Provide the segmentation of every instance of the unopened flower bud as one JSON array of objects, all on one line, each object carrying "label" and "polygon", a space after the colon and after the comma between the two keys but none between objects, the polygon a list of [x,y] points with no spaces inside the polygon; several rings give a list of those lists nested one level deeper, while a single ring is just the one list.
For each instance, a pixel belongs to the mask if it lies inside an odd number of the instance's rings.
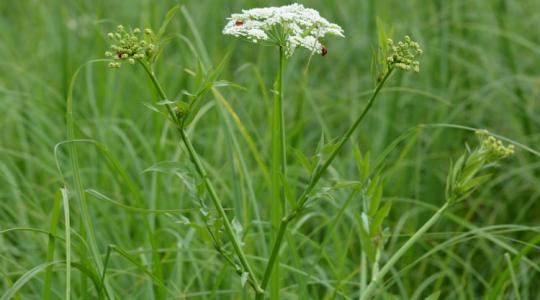
[{"label": "unopened flower bud", "polygon": [[112,69],[119,68],[120,68],[120,65],[121,64],[112,62],[108,64],[108,67]]}]

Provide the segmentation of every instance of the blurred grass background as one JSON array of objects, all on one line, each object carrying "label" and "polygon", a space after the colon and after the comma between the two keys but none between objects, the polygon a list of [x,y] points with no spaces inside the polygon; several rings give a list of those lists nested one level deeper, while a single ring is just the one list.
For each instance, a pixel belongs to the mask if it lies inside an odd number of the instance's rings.
[{"label": "blurred grass background", "polygon": [[[124,170],[131,183],[110,167],[106,155],[91,143],[78,141],[79,173],[85,190],[88,212],[74,192],[73,175],[66,144],[60,145],[55,159],[54,146],[66,139],[66,100],[73,74],[80,65],[102,56],[108,45],[106,34],[118,25],[157,28],[174,1],[60,1],[0,1],[0,295],[8,291],[21,276],[36,266],[41,266],[20,290],[17,299],[63,298],[66,291],[64,214],[59,212],[63,182],[57,164],[68,182],[72,257],[71,295],[76,299],[99,297],[91,278],[100,272],[88,254],[93,243],[104,260],[109,245],[116,245],[137,262],[112,251],[106,277],[115,296],[130,299],[160,298],[155,282],[164,282],[167,298],[214,299],[250,299],[236,275],[214,251],[199,217],[198,201],[193,194],[197,181],[190,163],[163,117],[146,107],[157,97],[141,69],[126,64],[119,70],[108,70],[105,63],[90,64],[83,68],[74,85],[74,113],[77,138],[97,141]],[[286,120],[293,191],[298,193],[307,178],[294,154],[296,150],[312,156],[322,133],[327,139],[338,137],[362,109],[378,75],[372,71],[377,44],[377,17],[396,40],[409,33],[425,50],[419,74],[395,74],[349,147],[340,156],[319,187],[331,186],[336,181],[359,180],[353,149],[358,149],[375,159],[398,137],[407,132],[407,138],[395,147],[384,164],[385,200],[394,202],[387,224],[392,234],[386,249],[390,255],[444,200],[444,184],[449,162],[476,141],[470,131],[435,124],[452,124],[486,129],[535,149],[540,148],[540,75],[540,2],[532,0],[380,1],[313,1],[302,2],[344,28],[347,37],[326,39],[329,55],[312,57],[307,78],[302,75],[310,54],[301,50],[288,65],[285,83]],[[433,229],[398,265],[387,282],[388,299],[420,299],[441,290],[441,299],[517,299],[509,270],[516,272],[517,288],[522,299],[540,299],[539,197],[540,189],[538,156],[522,149],[497,172],[495,178]],[[220,79],[237,83],[242,89],[223,88],[219,89],[255,141],[258,154],[266,164],[269,160],[269,101],[277,60],[274,49],[254,46],[220,34],[227,16],[243,8],[288,4],[283,1],[181,1],[182,8],[167,29],[172,38],[156,69],[168,93],[180,99],[184,91],[193,91],[195,82],[187,70],[196,70],[198,59],[208,68],[231,54]],[[351,299],[359,296],[360,248],[357,228],[362,202],[356,195],[341,218],[335,218],[352,191],[342,188],[315,202],[289,235],[290,245],[282,251],[282,299]],[[268,230],[268,183],[226,107],[210,94],[191,134],[222,196],[244,228],[247,252],[261,274],[267,254],[265,238],[259,230]],[[91,241],[81,219],[88,218],[96,239]],[[160,268],[153,264],[152,249],[159,251]],[[510,253],[512,269],[505,260],[504,253]],[[54,232],[57,237],[52,244],[47,232]],[[47,269],[47,261],[61,261]]]}]

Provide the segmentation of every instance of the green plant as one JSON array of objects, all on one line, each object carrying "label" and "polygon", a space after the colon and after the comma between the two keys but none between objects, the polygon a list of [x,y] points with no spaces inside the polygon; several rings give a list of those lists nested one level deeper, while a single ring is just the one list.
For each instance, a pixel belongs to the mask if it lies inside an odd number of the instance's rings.
[{"label": "green plant", "polygon": [[[285,299],[358,299],[369,288],[373,299],[536,299],[539,274],[538,183],[538,123],[537,49],[535,1],[464,1],[414,3],[399,1],[314,1],[309,4],[345,29],[346,40],[297,35],[289,43],[296,48],[284,54],[281,94],[274,85],[279,68],[279,46],[268,40],[257,40],[257,50],[221,34],[222,22],[230,13],[254,4],[248,1],[207,2],[194,0],[172,9],[159,26],[170,2],[77,0],[67,2],[7,1],[0,3],[1,42],[0,119],[0,299],[253,299],[256,287],[237,254],[223,221],[166,105],[183,124],[184,131],[217,196],[259,285],[270,269],[264,296]],[[267,268],[282,217],[291,213],[314,173],[322,167],[365,106],[391,64],[394,69],[361,122],[315,184],[300,212],[286,225],[271,269]],[[479,128],[490,128],[489,135],[519,149],[511,163],[491,161],[472,174],[481,147],[469,138]],[[413,41],[389,42],[380,30],[382,23],[392,23],[392,36],[410,32],[428,51],[421,61],[422,72],[411,76],[416,66],[406,57],[416,52]],[[285,160],[272,159],[272,135],[284,129]],[[272,130],[274,96],[282,95],[283,124],[279,130]],[[408,242],[449,198],[453,202],[414,243]],[[148,67],[168,98],[161,97],[144,67]],[[230,19],[236,31],[248,25],[248,19]],[[114,22],[141,26],[139,30],[126,25],[117,38]],[[279,186],[272,175],[281,173],[282,160],[287,168]],[[280,202],[272,202],[274,188],[279,189]],[[465,140],[469,143],[464,159],[459,160]],[[487,167],[502,164],[504,168],[491,173]]]},{"label": "green plant", "polygon": [[[365,117],[372,106],[385,83],[395,69],[419,72],[419,63],[416,59],[422,52],[419,45],[408,36],[395,47],[392,40],[388,40],[388,45],[382,47],[382,51],[389,56],[382,62],[383,74],[365,108],[345,133],[335,143],[324,145],[319,160],[313,169],[308,184],[297,200],[287,199],[291,208],[287,208],[285,187],[287,183],[287,148],[285,136],[283,92],[283,74],[288,56],[292,56],[296,47],[301,46],[325,56],[329,50],[318,41],[328,33],[342,36],[342,29],[320,17],[317,11],[296,4],[284,7],[247,10],[240,14],[233,14],[223,33],[242,37],[256,43],[263,42],[277,47],[279,51],[278,69],[274,85],[274,98],[272,116],[272,143],[271,192],[273,237],[270,255],[260,284],[243,250],[239,239],[216,191],[190,139],[185,132],[186,122],[194,112],[193,107],[206,91],[214,86],[211,79],[206,78],[202,87],[189,102],[171,100],[161,86],[152,66],[161,48],[154,46],[160,43],[159,37],[154,35],[151,29],[144,29],[144,38],[137,36],[143,34],[138,28],[127,33],[122,25],[118,27],[116,32],[107,35],[116,42],[105,55],[119,61],[127,61],[131,64],[139,63],[143,67],[157,91],[168,114],[168,119],[174,124],[195,168],[205,187],[222,223],[227,237],[233,246],[234,253],[239,264],[221,247],[216,233],[211,226],[207,226],[217,250],[234,268],[241,277],[243,283],[249,282],[259,300],[263,298],[268,284],[272,281],[271,296],[275,299],[279,297],[279,273],[273,271],[279,263],[279,254],[288,225],[295,219],[302,214],[318,182]],[[377,230],[389,209],[388,205],[378,212],[378,205],[371,205],[370,216],[376,218]],[[112,68],[118,68],[121,64],[115,62],[108,64]]]}]

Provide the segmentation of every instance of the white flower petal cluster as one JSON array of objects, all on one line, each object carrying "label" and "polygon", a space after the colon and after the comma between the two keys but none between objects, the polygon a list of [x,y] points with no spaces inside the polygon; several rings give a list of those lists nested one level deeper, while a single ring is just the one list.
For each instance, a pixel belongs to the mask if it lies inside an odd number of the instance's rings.
[{"label": "white flower petal cluster", "polygon": [[332,23],[320,16],[319,12],[313,9],[307,8],[300,4],[294,4],[278,7],[257,8],[245,10],[240,13],[232,14],[227,24],[223,30],[223,34],[236,36],[245,38],[254,43],[263,42],[269,42],[284,47],[287,56],[292,56],[296,48],[301,47],[322,55],[327,54],[327,49],[320,41],[325,35],[332,35],[344,37],[343,30],[340,26]]}]

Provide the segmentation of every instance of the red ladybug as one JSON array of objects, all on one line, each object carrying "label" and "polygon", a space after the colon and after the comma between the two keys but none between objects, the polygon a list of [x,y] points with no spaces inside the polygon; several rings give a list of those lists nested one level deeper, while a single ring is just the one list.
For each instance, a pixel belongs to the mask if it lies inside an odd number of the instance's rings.
[{"label": "red ladybug", "polygon": [[235,26],[241,26],[245,23],[241,20],[236,20],[235,22]]},{"label": "red ladybug", "polygon": [[328,53],[328,49],[324,46],[322,46],[321,51],[321,55],[324,56]]}]

